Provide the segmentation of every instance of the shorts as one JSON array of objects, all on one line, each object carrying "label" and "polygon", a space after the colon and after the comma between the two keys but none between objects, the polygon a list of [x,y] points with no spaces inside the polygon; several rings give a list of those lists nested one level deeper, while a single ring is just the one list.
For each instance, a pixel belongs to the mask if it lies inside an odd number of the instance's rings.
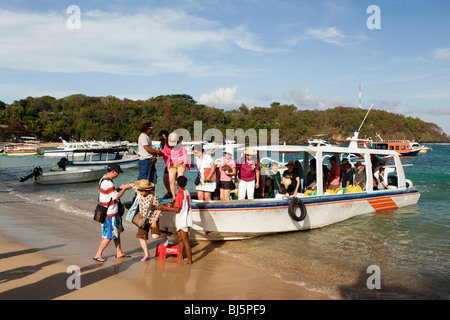
[{"label": "shorts", "polygon": [[220,181],[220,189],[231,190],[233,190],[235,187],[233,181]]},{"label": "shorts", "polygon": [[179,175],[184,175],[186,169],[186,165],[184,164],[173,164],[168,167],[168,172],[174,172],[178,174]]},{"label": "shorts", "polygon": [[136,238],[141,239],[148,240],[149,230],[152,237],[154,239],[160,238],[159,237],[161,233],[159,229],[159,222],[158,220],[157,227],[153,228],[150,227],[150,224],[146,225],[146,227],[144,228],[140,228],[138,227],[137,231]]},{"label": "shorts", "polygon": [[119,237],[120,233],[124,231],[121,218],[117,215],[113,215],[115,216],[109,216],[102,225],[102,239],[107,239],[111,240],[120,238]]},{"label": "shorts", "polygon": [[178,229],[177,227],[177,232],[182,230],[183,231],[187,233],[188,233],[190,228],[188,227],[183,227]]}]

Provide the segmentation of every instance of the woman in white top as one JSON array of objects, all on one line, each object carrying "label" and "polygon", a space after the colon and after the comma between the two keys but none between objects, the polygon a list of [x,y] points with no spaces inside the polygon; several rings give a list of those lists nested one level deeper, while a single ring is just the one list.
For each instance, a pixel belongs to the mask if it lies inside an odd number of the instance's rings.
[{"label": "woman in white top", "polygon": [[197,167],[200,177],[200,181],[198,185],[196,185],[198,200],[212,200],[211,194],[215,191],[216,187],[215,171],[216,167],[212,158],[209,154],[204,154],[203,144],[198,144],[193,146],[193,153],[195,156],[194,162]]}]

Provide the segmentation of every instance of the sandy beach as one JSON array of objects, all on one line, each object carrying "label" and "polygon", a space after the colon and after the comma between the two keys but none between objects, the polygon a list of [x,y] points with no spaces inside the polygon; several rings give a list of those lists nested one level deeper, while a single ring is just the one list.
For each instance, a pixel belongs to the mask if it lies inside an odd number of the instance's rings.
[{"label": "sandy beach", "polygon": [[[273,275],[220,252],[220,244],[208,242],[195,243],[192,248],[194,264],[190,265],[171,256],[164,260],[153,258],[147,262],[140,262],[143,254],[135,235],[137,229],[133,225],[125,224],[125,231],[122,235],[122,249],[132,257],[116,259],[113,243],[109,245],[103,254],[107,261],[101,265],[92,260],[100,241],[100,224],[86,217],[79,217],[62,212],[47,204],[35,204],[24,200],[5,190],[0,190],[0,300],[16,299],[71,300],[111,299],[194,300],[330,300],[329,296],[320,292],[310,291],[298,285],[286,283]],[[158,241],[149,242],[150,253],[154,257]],[[71,271],[70,266],[78,270],[80,289],[73,288],[77,283],[75,279],[77,272]]]}]

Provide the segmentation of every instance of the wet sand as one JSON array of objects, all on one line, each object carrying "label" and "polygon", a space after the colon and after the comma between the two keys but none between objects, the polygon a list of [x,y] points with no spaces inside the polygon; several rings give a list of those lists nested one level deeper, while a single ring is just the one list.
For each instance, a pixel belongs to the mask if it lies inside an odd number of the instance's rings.
[{"label": "wet sand", "polygon": [[[201,242],[193,244],[193,265],[186,264],[187,260],[180,261],[173,257],[162,260],[154,258],[156,247],[159,241],[148,241],[152,259],[147,262],[140,262],[143,254],[135,235],[136,227],[126,222],[122,238],[122,248],[132,258],[115,259],[116,254],[112,241],[104,252],[106,263],[100,264],[92,260],[97,250],[101,239],[100,224],[87,217],[66,213],[46,204],[37,205],[19,198],[4,190],[0,190],[0,300],[15,299],[44,299],[81,300],[104,299],[199,300],[330,300],[330,296],[323,293],[308,290],[301,286],[284,282],[274,275],[248,263],[221,252],[221,243]],[[76,286],[75,273],[68,271],[68,266],[75,266],[80,273],[80,289],[69,289],[67,283],[71,286]]]}]

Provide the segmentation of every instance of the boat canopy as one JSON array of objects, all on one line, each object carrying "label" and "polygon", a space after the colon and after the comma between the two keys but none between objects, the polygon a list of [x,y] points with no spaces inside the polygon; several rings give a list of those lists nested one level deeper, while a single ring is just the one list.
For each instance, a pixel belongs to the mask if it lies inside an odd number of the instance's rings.
[{"label": "boat canopy", "polygon": [[[325,159],[332,155],[336,155],[337,160],[342,158],[341,155],[348,156],[353,155],[357,155],[360,161],[364,164],[366,173],[366,192],[370,192],[374,191],[373,186],[373,171],[371,159],[372,156],[381,156],[391,158],[394,160],[394,165],[396,169],[398,182],[398,189],[406,189],[406,181],[404,172],[399,153],[393,150],[384,150],[331,146],[319,146],[315,147],[311,146],[291,145],[268,145],[266,146],[254,146],[253,148],[259,152],[284,153],[299,153],[302,160],[302,166],[305,178],[309,170],[309,165],[310,157],[316,159],[316,181],[323,181],[323,170],[322,166]],[[317,195],[322,196],[325,191],[322,183],[317,183]],[[238,150],[244,150],[242,147]]]}]

